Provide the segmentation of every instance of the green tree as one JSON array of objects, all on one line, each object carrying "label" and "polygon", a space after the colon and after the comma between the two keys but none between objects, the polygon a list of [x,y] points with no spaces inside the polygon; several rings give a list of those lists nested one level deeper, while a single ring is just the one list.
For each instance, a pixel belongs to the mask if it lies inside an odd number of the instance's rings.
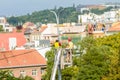
[{"label": "green tree", "polygon": [[[84,38],[76,45],[79,46],[80,46],[80,56],[73,57],[73,66],[69,67],[66,67],[66,68],[62,70],[62,80],[119,80],[120,78],[120,46],[120,34],[114,34],[116,35],[106,36],[102,38],[98,38],[96,39],[91,36]],[[55,53],[53,47],[51,50],[47,52],[46,56],[48,61],[47,62],[47,71],[46,75],[45,75],[43,80],[49,80],[51,75],[50,71],[51,72],[52,71],[54,59]]]},{"label": "green tree", "polygon": [[24,76],[21,76],[17,79],[22,80],[34,80],[32,77],[28,76],[22,77]]},{"label": "green tree", "polygon": [[62,70],[62,80],[76,80],[77,78],[77,76],[79,68],[76,66],[72,66],[70,67],[66,67],[66,68]]},{"label": "green tree", "polygon": [[120,40],[119,42],[120,38],[120,33],[116,34],[113,35],[109,36],[108,36],[101,38],[97,39],[96,43],[97,41],[97,45],[101,46],[102,45],[106,45],[110,47],[111,47],[112,54],[110,56],[109,54],[110,60],[109,71],[108,76],[105,77],[105,79],[110,80],[119,80],[120,78],[119,74],[120,76]]},{"label": "green tree", "polygon": [[50,80],[52,70],[54,62],[55,53],[55,49],[53,47],[50,51],[46,52],[47,64],[46,75],[45,73],[42,77],[43,80]]},{"label": "green tree", "polygon": [[70,22],[77,22],[77,17],[78,13],[76,11],[75,7],[66,7],[68,8],[59,7],[58,9],[54,8],[56,9],[49,9],[51,10],[46,9],[47,10],[36,11],[31,14],[29,14],[21,16],[16,16],[18,17],[13,16],[9,17],[8,20],[9,23],[15,25],[15,26],[19,24],[17,23],[24,23],[28,21],[35,23],[40,22],[44,24],[45,23],[56,23],[56,19],[54,14],[50,12],[50,10],[56,11],[56,12],[60,18],[60,25],[61,23]]},{"label": "green tree", "polygon": [[13,75],[12,71],[6,70],[1,70],[0,73],[0,80],[35,80],[31,77],[27,76],[20,78],[21,77],[18,78]]},{"label": "green tree", "polygon": [[[54,62],[55,53],[55,49],[53,47],[51,50],[46,53],[47,63],[47,65],[46,74],[42,76],[42,79],[45,80],[50,80],[51,75]],[[66,67],[65,69],[61,69],[62,73],[62,80],[76,80],[76,79],[78,72],[78,67],[76,66],[77,64],[76,62],[74,65],[70,67]],[[77,59],[75,60],[73,61],[78,62],[76,60],[79,60]],[[56,80],[58,77],[59,76],[56,76]],[[57,73],[56,75],[58,75]]]},{"label": "green tree", "polygon": [[91,9],[90,12],[94,13],[99,15],[104,13],[105,12],[109,11],[114,7],[108,7],[106,8],[101,10],[97,8],[98,9]]},{"label": "green tree", "polygon": [[9,23],[15,25],[16,26],[17,25],[19,21],[18,17],[13,16],[7,19]]},{"label": "green tree", "polygon": [[119,34],[115,34],[110,36],[106,36],[102,38],[99,38],[95,39],[87,37],[80,42],[81,49],[81,53],[82,53],[79,59],[80,59],[79,62],[79,66],[80,64],[79,70],[78,79],[85,80],[87,79],[92,80],[119,80],[120,78],[120,49],[120,32]]},{"label": "green tree", "polygon": [[22,28],[21,24],[20,26],[19,24],[17,27],[16,25],[17,32],[21,32]]},{"label": "green tree", "polygon": [[0,32],[3,32],[4,30],[2,25],[0,25]]},{"label": "green tree", "polygon": [[81,53],[82,53],[79,58],[79,73],[77,79],[78,80],[101,80],[104,76],[108,74],[108,68],[110,63],[109,56],[108,56],[111,52],[109,47],[107,46],[101,45],[103,46],[97,46],[96,43],[95,39],[91,37],[87,37],[81,41],[79,45],[81,46]]}]

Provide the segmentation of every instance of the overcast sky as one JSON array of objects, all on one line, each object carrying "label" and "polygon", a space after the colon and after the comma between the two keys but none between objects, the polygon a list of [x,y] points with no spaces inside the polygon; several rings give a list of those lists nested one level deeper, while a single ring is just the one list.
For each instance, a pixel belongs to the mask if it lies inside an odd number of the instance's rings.
[{"label": "overcast sky", "polygon": [[68,7],[73,5],[74,3],[75,5],[82,4],[102,4],[108,2],[119,2],[120,4],[120,0],[0,0],[0,16],[10,16],[14,15],[12,16],[23,15],[29,13],[31,13],[35,11],[38,11],[46,9],[53,9],[55,6],[60,7],[60,6],[63,7]]}]

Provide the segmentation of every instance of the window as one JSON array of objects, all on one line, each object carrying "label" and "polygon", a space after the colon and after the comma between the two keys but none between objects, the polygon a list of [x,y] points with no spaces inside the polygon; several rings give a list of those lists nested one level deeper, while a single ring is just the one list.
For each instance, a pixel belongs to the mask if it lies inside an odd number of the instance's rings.
[{"label": "window", "polygon": [[32,42],[34,40],[34,36],[32,36]]},{"label": "window", "polygon": [[40,72],[41,70],[41,74],[43,74],[47,71],[45,71],[46,69],[45,68],[41,68]]},{"label": "window", "polygon": [[6,29],[6,32],[9,32],[9,29]]},{"label": "window", "polygon": [[23,70],[21,70],[20,73],[21,74],[19,75],[26,76],[26,72]]},{"label": "window", "polygon": [[46,38],[49,39],[49,36]]},{"label": "window", "polygon": [[35,76],[37,75],[37,70],[35,69],[33,70],[32,71],[32,75]]}]

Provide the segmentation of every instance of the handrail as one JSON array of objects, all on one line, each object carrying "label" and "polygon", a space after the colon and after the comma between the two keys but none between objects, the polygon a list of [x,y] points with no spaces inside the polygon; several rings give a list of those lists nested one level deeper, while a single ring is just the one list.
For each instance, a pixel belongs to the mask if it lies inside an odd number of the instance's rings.
[{"label": "handrail", "polygon": [[50,80],[55,80],[55,78],[58,66],[60,60],[61,52],[62,49],[59,49],[57,55],[56,53],[54,63],[52,71],[51,78]]}]

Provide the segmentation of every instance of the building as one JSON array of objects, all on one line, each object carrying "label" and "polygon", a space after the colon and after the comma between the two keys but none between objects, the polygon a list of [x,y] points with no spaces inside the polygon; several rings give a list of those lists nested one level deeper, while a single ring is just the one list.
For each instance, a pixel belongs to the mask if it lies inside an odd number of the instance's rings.
[{"label": "building", "polygon": [[78,15],[78,23],[86,24],[87,23],[92,22],[90,23],[95,23],[96,20],[95,20],[97,16],[97,15],[93,13],[89,13],[89,14]]},{"label": "building", "polygon": [[116,34],[120,32],[120,22],[116,22],[112,24],[110,28],[106,31],[106,35],[111,35]]},{"label": "building", "polygon": [[30,22],[27,22],[23,24],[23,28],[28,28],[32,29],[36,28],[36,25],[34,23]]},{"label": "building", "polygon": [[[55,26],[57,25],[51,24],[52,25],[49,24],[47,28],[42,32],[41,33],[41,39],[46,40],[50,40],[50,43],[53,43],[57,40],[55,39],[59,39],[61,42],[63,37],[74,36],[76,33],[78,38],[78,35],[80,38],[80,33],[83,32],[84,32],[85,28],[85,26],[76,26],[72,24],[62,24],[64,25],[60,27]],[[59,31],[58,29],[59,28]]]},{"label": "building", "polygon": [[28,50],[18,50],[4,51],[0,52],[0,69],[3,70],[9,70],[13,72],[11,73],[13,73],[15,77],[24,76],[30,76],[36,80],[41,80],[41,76],[42,76],[44,71],[46,67],[46,62],[45,58],[41,55],[40,55],[38,51],[34,49],[30,49]]},{"label": "building", "polygon": [[58,29],[57,31],[58,28],[54,26],[56,26],[56,24],[48,24],[46,28],[41,32],[41,40],[50,40],[50,42],[54,42],[58,37],[58,31],[57,33]]},{"label": "building", "polygon": [[0,33],[0,51],[12,50],[16,48],[14,47],[19,47],[23,46],[26,42],[26,38],[24,37],[24,33],[22,32],[12,32],[10,33]]},{"label": "building", "polygon": [[118,21],[116,20],[116,16],[117,12],[115,11],[110,11],[108,12],[104,12],[104,14],[103,14],[106,21],[109,22],[111,21],[112,22]]},{"label": "building", "polygon": [[1,25],[4,31],[6,27],[9,27],[9,23],[8,25],[6,17],[0,17],[0,27]]},{"label": "building", "polygon": [[102,31],[93,31],[92,35],[93,35],[94,38],[100,38],[105,36],[105,33]]},{"label": "building", "polygon": [[35,41],[39,41],[40,39],[41,32],[37,31],[35,31],[31,33],[30,36],[30,42]]}]

